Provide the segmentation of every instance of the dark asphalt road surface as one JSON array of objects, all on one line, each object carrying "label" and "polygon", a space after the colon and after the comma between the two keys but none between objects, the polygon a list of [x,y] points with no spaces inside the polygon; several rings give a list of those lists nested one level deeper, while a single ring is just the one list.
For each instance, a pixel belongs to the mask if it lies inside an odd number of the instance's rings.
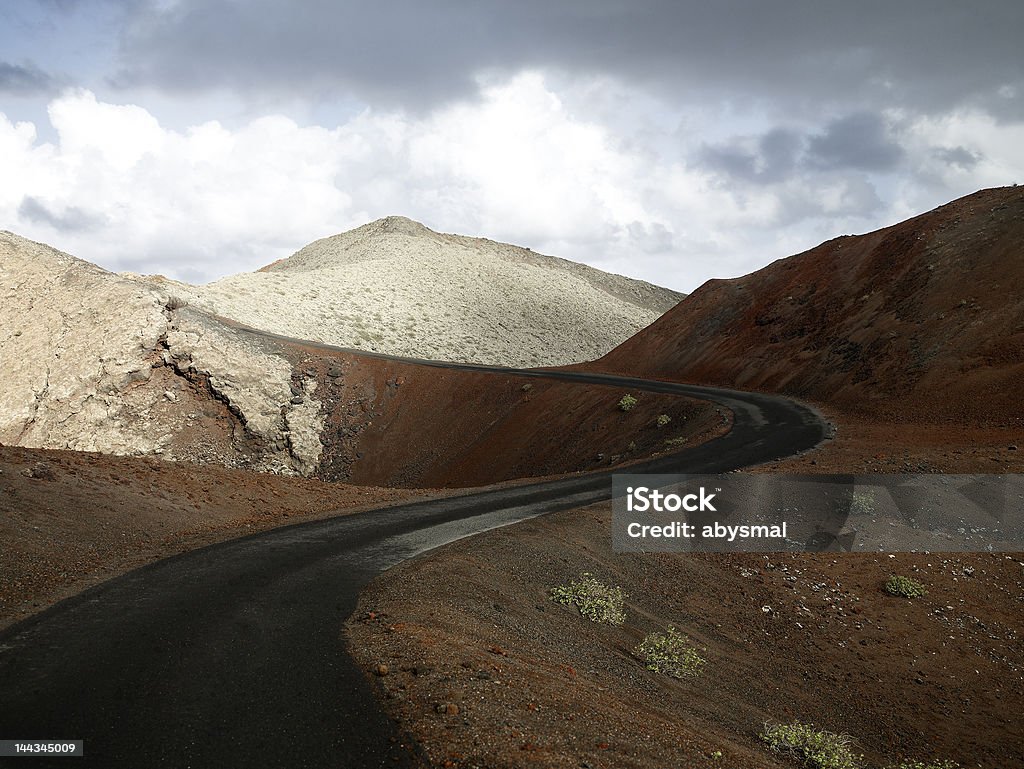
[{"label": "dark asphalt road surface", "polygon": [[[371,685],[346,652],[340,633],[361,589],[378,573],[417,554],[467,535],[542,514],[611,498],[611,472],[605,471],[558,480],[474,493],[285,527],[165,559],[95,587],[0,633],[0,739],[83,739],[85,758],[0,758],[2,767],[59,766],[145,769],[198,767],[388,767],[416,765],[415,750],[374,702]],[[734,427],[725,437],[629,468],[631,472],[722,472],[790,455],[816,446],[826,436],[826,425],[810,408],[780,397],[582,372],[528,371],[516,375],[559,378],[712,400],[734,413]]]}]

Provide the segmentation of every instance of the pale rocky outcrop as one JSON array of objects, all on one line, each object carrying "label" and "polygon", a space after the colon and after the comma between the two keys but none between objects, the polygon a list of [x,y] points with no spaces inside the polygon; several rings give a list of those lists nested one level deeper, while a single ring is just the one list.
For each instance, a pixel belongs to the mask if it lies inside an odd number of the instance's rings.
[{"label": "pale rocky outcrop", "polygon": [[154,285],[118,276],[49,247],[3,231],[0,242],[0,443],[125,454],[161,454],[170,458],[199,459],[280,472],[311,474],[319,463],[322,417],[311,387],[300,405],[291,403],[291,364],[203,313],[184,307]]},{"label": "pale rocky outcrop", "polygon": [[223,319],[291,337],[404,356],[514,366],[558,365],[594,359],[654,320],[681,297],[674,292],[511,245],[436,232],[403,217],[389,217],[308,246],[259,272],[232,276],[205,286],[193,286],[157,276],[117,275],[49,247],[3,231],[0,238],[0,443],[126,454],[151,454],[287,473],[315,474],[319,467],[327,409],[318,397],[315,371],[299,371],[265,338],[238,330]]}]

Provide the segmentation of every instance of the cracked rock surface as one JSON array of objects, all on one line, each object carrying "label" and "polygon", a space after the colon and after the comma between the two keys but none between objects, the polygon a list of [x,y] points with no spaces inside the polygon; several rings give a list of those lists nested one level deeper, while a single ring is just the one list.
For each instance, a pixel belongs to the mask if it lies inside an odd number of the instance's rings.
[{"label": "cracked rock surface", "polygon": [[301,403],[294,403],[291,363],[197,310],[185,306],[152,285],[119,276],[47,246],[6,232],[0,234],[0,443],[45,448],[62,448],[129,455],[156,454],[172,459],[196,460],[289,474],[311,474],[318,467],[323,422],[312,382],[304,383]]}]

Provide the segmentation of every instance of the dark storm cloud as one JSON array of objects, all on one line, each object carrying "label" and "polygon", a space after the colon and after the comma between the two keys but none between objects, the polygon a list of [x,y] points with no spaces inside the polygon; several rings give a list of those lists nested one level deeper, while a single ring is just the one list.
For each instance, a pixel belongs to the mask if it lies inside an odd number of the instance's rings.
[{"label": "dark storm cloud", "polygon": [[537,67],[569,73],[604,73],[676,95],[740,96],[785,108],[812,109],[823,102],[849,105],[904,106],[923,111],[942,111],[959,104],[984,102],[992,111],[1020,112],[1020,98],[1006,98],[1007,88],[1024,85],[1024,62],[1019,35],[1024,27],[1024,3],[1014,0],[973,4],[943,0],[906,0],[899,2],[816,0],[776,3],[753,0],[704,2],[669,0],[476,0],[397,0],[375,3],[329,0],[288,1],[182,0],[160,11],[156,5],[135,5],[124,27],[118,83],[187,90],[216,87],[326,95],[352,93],[371,102],[423,107],[474,94],[477,73]]},{"label": "dark storm cloud", "polygon": [[947,165],[955,166],[963,170],[968,171],[972,169],[982,160],[983,156],[964,147],[959,146],[954,148],[945,147],[935,148],[932,152],[933,156]]},{"label": "dark storm cloud", "polygon": [[32,64],[20,65],[0,61],[0,94],[27,95],[34,95],[46,93],[52,90],[55,85],[54,79],[48,74]]},{"label": "dark storm cloud", "polygon": [[857,113],[831,121],[820,134],[811,137],[807,156],[812,164],[827,169],[854,169],[868,171],[891,171],[902,159],[905,153],[898,143],[890,134],[888,127],[880,115],[869,113]]},{"label": "dark storm cloud", "polygon": [[755,149],[747,149],[738,142],[704,146],[698,154],[698,164],[731,177],[761,184],[767,184],[782,181],[794,171],[805,141],[797,132],[783,128],[775,128],[757,139]]},{"label": "dark storm cloud", "polygon": [[[784,128],[775,128],[758,137],[739,138],[728,142],[704,146],[697,154],[695,164],[724,176],[757,184],[772,184],[784,181],[794,175],[822,171],[848,171],[883,172],[895,170],[904,158],[905,152],[881,115],[867,112],[857,112],[828,121],[818,132],[807,134]],[[969,161],[952,150],[953,154],[945,160],[949,163]]]},{"label": "dark storm cloud", "polygon": [[31,196],[24,196],[18,210],[18,216],[33,223],[47,225],[60,232],[80,232],[94,229],[102,224],[102,219],[77,207],[69,207],[60,213],[56,213],[49,208],[40,200]]}]

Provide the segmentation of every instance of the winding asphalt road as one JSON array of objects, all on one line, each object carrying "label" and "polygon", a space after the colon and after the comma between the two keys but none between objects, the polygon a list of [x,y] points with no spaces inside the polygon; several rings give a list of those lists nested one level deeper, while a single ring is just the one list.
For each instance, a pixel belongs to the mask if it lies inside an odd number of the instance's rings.
[{"label": "winding asphalt road", "polygon": [[[340,632],[362,589],[377,574],[410,557],[465,536],[539,515],[608,499],[612,491],[610,470],[552,481],[477,492],[285,527],[159,561],[90,589],[0,633],[0,739],[83,739],[85,758],[0,758],[0,766],[23,767],[46,765],[135,769],[247,767],[388,767],[417,765],[416,751],[375,703],[369,682],[347,653]],[[634,472],[722,472],[794,454],[817,445],[826,436],[826,424],[810,408],[781,397],[576,371],[514,371],[475,366],[454,366],[534,377],[545,377],[687,396],[713,401],[734,413],[734,427],[722,438],[630,468]]]}]

